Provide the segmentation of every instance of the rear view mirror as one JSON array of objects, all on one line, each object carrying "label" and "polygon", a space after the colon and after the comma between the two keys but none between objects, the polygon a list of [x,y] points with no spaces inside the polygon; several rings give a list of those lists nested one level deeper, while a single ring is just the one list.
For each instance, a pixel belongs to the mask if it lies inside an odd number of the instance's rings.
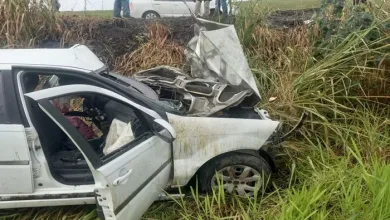
[{"label": "rear view mirror", "polygon": [[156,135],[168,143],[172,143],[176,138],[176,133],[173,127],[166,121],[162,119],[155,119],[153,122],[153,131],[155,135]]}]

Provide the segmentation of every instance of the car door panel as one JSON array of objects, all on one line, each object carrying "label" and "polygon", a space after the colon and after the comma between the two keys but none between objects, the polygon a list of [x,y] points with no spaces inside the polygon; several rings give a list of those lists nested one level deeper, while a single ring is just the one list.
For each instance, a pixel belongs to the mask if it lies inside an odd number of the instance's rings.
[{"label": "car door panel", "polygon": [[73,85],[69,86],[57,87],[26,94],[26,95],[36,101],[41,109],[64,131],[84,156],[92,172],[95,182],[95,192],[97,201],[104,213],[106,220],[113,219],[118,220],[139,219],[148,208],[158,197],[163,192],[172,176],[172,144],[164,141],[160,138],[147,132],[146,136],[140,137],[142,141],[134,141],[124,146],[117,152],[99,158],[96,153],[92,151],[88,143],[77,130],[52,104],[48,99],[62,95],[73,94],[79,92],[96,93],[111,97],[115,97],[113,99],[132,104],[131,106],[154,118],[161,119],[159,115],[153,111],[130,101],[123,97],[111,91],[92,86],[84,85]]},{"label": "car door panel", "polygon": [[154,7],[161,17],[166,17],[171,16],[173,15],[173,11],[172,6],[173,8],[173,2],[168,0],[153,0],[153,5]]},{"label": "car door panel", "polygon": [[[190,16],[190,12],[188,8],[182,0],[175,0],[173,6],[173,12],[174,16],[178,17],[185,16]],[[191,0],[189,1],[187,1],[187,5],[193,10],[195,10],[195,3]]]},{"label": "car door panel", "polygon": [[[97,197],[99,204],[105,213],[111,216],[114,210],[114,214],[118,214],[124,210],[129,202],[134,199],[138,192],[142,189],[160,173],[162,168],[170,167],[171,161],[171,153],[169,144],[157,137],[153,136],[120,156],[114,160],[97,169],[98,175],[104,176],[98,180],[100,180],[100,187],[97,187]],[[119,178],[126,176],[127,174],[131,174],[119,184],[115,185],[115,181]],[[111,193],[113,204],[111,204],[110,200],[103,196]],[[147,196],[144,198],[154,198],[154,196]],[[161,194],[161,189],[165,189],[165,186],[159,189]],[[133,192],[130,196],[127,192]],[[107,190],[111,190],[111,192],[104,192]]]},{"label": "car door panel", "polygon": [[[171,172],[171,168],[172,164],[171,163],[167,166],[162,166],[162,170],[154,179],[147,183],[147,185],[140,190],[135,196],[125,209],[117,214],[117,219],[129,219],[125,217],[132,215],[132,213],[136,213],[138,209],[139,210],[145,210],[150,207],[146,205],[151,203],[155,201],[150,199],[153,198],[157,198],[161,193],[161,188],[162,188],[166,187],[160,183],[162,183],[168,181],[168,176],[169,176]],[[142,216],[133,214],[134,218],[134,219],[138,219]],[[144,203],[140,203],[136,201],[144,201]],[[151,197],[147,195],[152,194],[154,195]]]},{"label": "car door panel", "polygon": [[31,158],[29,145],[31,135],[23,125],[18,109],[17,100],[14,90],[15,90],[12,80],[12,71],[2,70],[0,76],[0,147],[1,151],[0,158],[0,194],[28,194],[33,193],[34,185]]},{"label": "car door panel", "polygon": [[2,150],[0,156],[0,186],[7,186],[5,187],[0,187],[0,194],[26,194],[33,193],[34,187],[31,161],[29,148],[25,129],[23,125],[12,125],[9,124],[5,125],[0,125],[0,141]]}]

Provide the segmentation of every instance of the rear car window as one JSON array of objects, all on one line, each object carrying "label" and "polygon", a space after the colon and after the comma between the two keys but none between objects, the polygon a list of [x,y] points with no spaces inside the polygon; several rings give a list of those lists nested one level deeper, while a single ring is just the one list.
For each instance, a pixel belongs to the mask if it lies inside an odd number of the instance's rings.
[{"label": "rear car window", "polygon": [[8,116],[6,111],[5,100],[5,94],[3,80],[3,76],[0,71],[0,124],[7,124],[9,123]]}]

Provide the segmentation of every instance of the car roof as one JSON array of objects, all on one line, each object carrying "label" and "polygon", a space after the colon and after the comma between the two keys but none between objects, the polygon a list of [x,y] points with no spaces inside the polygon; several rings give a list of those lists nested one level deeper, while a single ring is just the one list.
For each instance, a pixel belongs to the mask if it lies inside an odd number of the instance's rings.
[{"label": "car roof", "polygon": [[83,45],[77,45],[66,49],[39,49],[0,49],[0,65],[17,66],[25,66],[57,68],[76,69],[86,72],[100,71],[106,67],[92,51],[87,47]]}]

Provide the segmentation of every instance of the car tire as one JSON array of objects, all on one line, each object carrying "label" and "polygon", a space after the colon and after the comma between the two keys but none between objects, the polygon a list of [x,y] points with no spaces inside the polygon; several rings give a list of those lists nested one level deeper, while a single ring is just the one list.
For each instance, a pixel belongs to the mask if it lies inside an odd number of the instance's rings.
[{"label": "car tire", "polygon": [[[234,153],[236,154],[230,154],[217,159],[207,164],[200,171],[199,176],[198,174],[200,188],[202,192],[209,193],[219,188],[218,183],[222,183],[226,193],[249,197],[253,196],[255,192],[265,188],[271,177],[271,167],[263,157],[251,155],[252,154]],[[216,174],[216,173],[218,173],[219,179]]]},{"label": "car tire", "polygon": [[142,18],[147,19],[151,19],[160,18],[160,16],[157,12],[153,11],[146,11],[142,16]]}]

